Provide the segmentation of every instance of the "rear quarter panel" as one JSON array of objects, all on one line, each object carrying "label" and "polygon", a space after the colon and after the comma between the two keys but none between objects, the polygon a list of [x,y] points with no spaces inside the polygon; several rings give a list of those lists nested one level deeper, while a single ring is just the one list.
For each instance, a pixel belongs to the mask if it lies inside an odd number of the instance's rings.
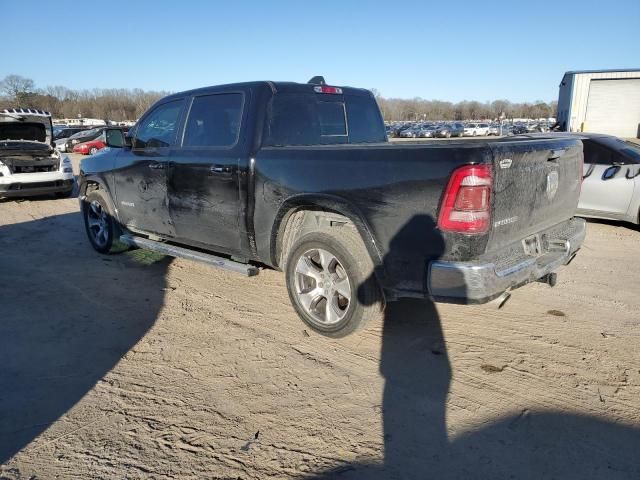
[{"label": "rear quarter panel", "polygon": [[320,198],[324,198],[329,206],[333,202],[337,211],[353,219],[363,235],[371,235],[370,251],[376,264],[384,267],[381,274],[384,288],[423,292],[427,262],[444,256],[458,258],[472,257],[483,250],[487,240],[482,237],[465,237],[443,234],[436,228],[438,209],[442,194],[451,173],[458,166],[469,163],[481,163],[490,161],[490,152],[486,145],[467,144],[444,144],[344,146],[264,148],[257,153],[255,171],[255,201],[254,224],[257,251],[260,258],[273,265],[277,264],[275,244],[280,220],[292,209],[314,204]]}]

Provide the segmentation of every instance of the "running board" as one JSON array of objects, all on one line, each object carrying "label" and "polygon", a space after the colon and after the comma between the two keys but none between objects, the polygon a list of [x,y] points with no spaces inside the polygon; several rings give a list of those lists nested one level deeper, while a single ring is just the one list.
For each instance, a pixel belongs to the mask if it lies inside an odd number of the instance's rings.
[{"label": "running board", "polygon": [[240,263],[229,259],[185,248],[132,235],[125,234],[120,237],[120,241],[125,244],[157,252],[169,256],[183,258],[203,263],[215,267],[249,276],[254,276],[259,273],[259,269],[252,265]]}]

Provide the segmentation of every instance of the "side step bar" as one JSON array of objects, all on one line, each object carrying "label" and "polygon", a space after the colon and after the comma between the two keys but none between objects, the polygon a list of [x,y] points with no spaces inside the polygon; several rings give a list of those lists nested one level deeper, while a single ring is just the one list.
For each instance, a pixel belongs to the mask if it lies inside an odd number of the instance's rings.
[{"label": "side step bar", "polygon": [[126,234],[119,237],[120,241],[125,244],[157,252],[169,256],[183,258],[203,263],[215,267],[249,276],[254,276],[259,273],[259,269],[252,265],[235,262],[229,259],[185,248],[132,235]]}]

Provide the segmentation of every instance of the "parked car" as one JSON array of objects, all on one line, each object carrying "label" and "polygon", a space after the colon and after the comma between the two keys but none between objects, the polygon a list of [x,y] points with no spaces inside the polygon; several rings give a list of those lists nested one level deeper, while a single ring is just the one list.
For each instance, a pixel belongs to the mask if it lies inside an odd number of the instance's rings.
[{"label": "parked car", "polygon": [[463,136],[476,136],[478,135],[477,124],[473,123],[472,123],[465,125],[463,131]]},{"label": "parked car", "polygon": [[478,123],[476,127],[476,135],[481,136],[488,136],[490,127],[488,123]]},{"label": "parked car", "polygon": [[66,127],[56,128],[54,126],[54,134],[53,139],[56,140],[65,139],[70,137],[75,134],[89,129],[86,127],[68,127],[64,126]]},{"label": "parked car", "polygon": [[65,144],[64,151],[68,152],[72,152],[74,148],[77,144],[84,143],[95,139],[99,137],[104,131],[105,127],[100,127],[87,130],[83,130],[71,136],[66,140]]},{"label": "parked car", "polygon": [[616,220],[640,224],[640,145],[613,136],[598,134],[579,134],[578,137],[582,139],[584,152],[584,178],[578,208],[578,216],[599,218]]},{"label": "parked car", "polygon": [[525,134],[530,133],[526,125],[521,125],[515,124],[511,129],[512,134],[517,135]]},{"label": "parked car", "polygon": [[51,115],[47,112],[33,109],[14,108],[0,111],[0,197],[19,197],[52,193],[62,197],[71,196],[74,184],[74,177],[71,163],[68,157],[62,155],[53,148]]},{"label": "parked car", "polygon": [[61,152],[67,152],[67,140],[72,136],[85,131],[89,129],[86,127],[63,127],[62,129],[54,130],[54,136],[53,136],[55,148]]},{"label": "parked car", "polygon": [[400,138],[416,138],[419,136],[420,132],[420,128],[416,126],[412,126],[412,127],[405,129],[400,132]]},{"label": "parked car", "polygon": [[[482,303],[498,297],[506,299],[510,290],[536,280],[555,285],[555,270],[572,259],[585,237],[585,220],[573,218],[581,187],[582,144],[578,138],[535,139],[523,138],[469,143],[381,144],[387,142],[383,121],[374,96],[364,89],[330,86],[314,78],[315,83],[253,82],[211,87],[173,94],[158,101],[142,117],[126,138],[119,130],[107,129],[105,136],[109,151],[82,159],[79,174],[81,211],[90,244],[100,253],[110,252],[118,241],[252,275],[258,273],[255,263],[284,270],[288,293],[295,310],[308,327],[327,336],[342,337],[363,327],[369,320],[381,317],[384,303],[404,297],[424,297],[455,303]],[[564,151],[556,161],[549,161],[549,152]]]},{"label": "parked car", "polygon": [[398,138],[402,137],[402,132],[412,127],[412,125],[408,124],[403,124],[405,125],[400,125],[395,127],[393,130],[393,137]]},{"label": "parked car", "polygon": [[[104,128],[98,137],[92,140],[85,142],[76,144],[73,149],[73,153],[78,153],[86,155],[92,155],[96,153],[100,150],[106,147],[106,141]],[[112,130],[117,129],[121,130],[124,134],[130,129],[127,127],[111,127]]]},{"label": "parked car", "polygon": [[449,127],[451,131],[451,136],[454,137],[462,137],[464,134],[464,124],[463,124],[459,122],[455,122],[455,123],[449,125]]},{"label": "parked car", "polygon": [[95,139],[87,142],[76,144],[73,149],[73,153],[78,153],[86,155],[92,155],[96,153],[101,149],[107,147],[104,138],[104,131],[103,134]]},{"label": "parked car", "polygon": [[452,126],[450,125],[442,125],[437,127],[436,127],[434,131],[433,136],[439,138],[448,138],[452,137]]},{"label": "parked car", "polygon": [[437,127],[433,125],[429,125],[421,127],[417,130],[418,135],[416,135],[420,138],[431,138],[435,137],[435,133],[437,129]]},{"label": "parked car", "polygon": [[487,135],[492,136],[499,136],[500,134],[500,125],[498,124],[491,124],[489,127]]}]

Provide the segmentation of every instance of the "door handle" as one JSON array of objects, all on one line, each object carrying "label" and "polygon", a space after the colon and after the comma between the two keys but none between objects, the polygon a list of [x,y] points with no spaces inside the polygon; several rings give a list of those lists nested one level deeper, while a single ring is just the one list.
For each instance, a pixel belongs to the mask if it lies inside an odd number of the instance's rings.
[{"label": "door handle", "polygon": [[232,173],[232,169],[230,166],[216,165],[212,165],[209,170],[210,174],[215,175],[229,175]]},{"label": "door handle", "polygon": [[162,169],[166,169],[167,167],[167,163],[165,162],[154,162],[152,163],[151,163],[147,166],[151,169],[158,169],[156,170]]}]

